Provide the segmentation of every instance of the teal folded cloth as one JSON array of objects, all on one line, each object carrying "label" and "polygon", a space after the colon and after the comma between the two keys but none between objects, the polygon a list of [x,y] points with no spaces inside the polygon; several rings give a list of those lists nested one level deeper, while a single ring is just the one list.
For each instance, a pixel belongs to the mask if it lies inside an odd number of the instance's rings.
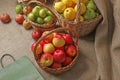
[{"label": "teal folded cloth", "polygon": [[7,66],[0,70],[0,80],[44,80],[42,76],[40,74],[35,67],[28,58],[27,56],[23,56],[23,57],[16,61],[15,61],[11,64]]}]

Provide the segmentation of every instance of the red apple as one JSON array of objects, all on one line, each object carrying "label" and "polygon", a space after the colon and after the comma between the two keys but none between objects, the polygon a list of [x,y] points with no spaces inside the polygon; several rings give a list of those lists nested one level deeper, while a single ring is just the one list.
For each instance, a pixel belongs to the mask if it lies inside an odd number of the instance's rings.
[{"label": "red apple", "polygon": [[42,47],[46,44],[44,40],[43,39],[40,43]]},{"label": "red apple", "polygon": [[57,68],[61,68],[62,67],[61,63],[54,62],[51,67],[51,68],[56,69]]},{"label": "red apple", "polygon": [[72,58],[70,57],[66,57],[65,61],[61,64],[63,64],[63,66],[67,66],[68,65],[72,62]]},{"label": "red apple", "polygon": [[55,49],[52,43],[46,43],[48,44],[44,44],[43,51],[45,53],[52,53],[56,50]]},{"label": "red apple", "polygon": [[[44,38],[44,40],[47,44],[48,43],[52,42],[53,36],[53,34],[49,34],[48,36]],[[42,35],[43,36],[49,33],[49,31],[44,31]]]},{"label": "red apple", "polygon": [[71,57],[75,57],[77,54],[77,50],[75,46],[74,45],[71,45],[67,46],[66,50],[66,54]]},{"label": "red apple", "polygon": [[52,41],[53,45],[56,47],[63,47],[65,45],[65,41],[63,37],[61,36],[63,35],[58,34],[56,35],[55,35]]},{"label": "red apple", "polygon": [[19,24],[22,24],[24,20],[25,20],[23,15],[19,14],[18,13],[15,17],[15,21]]},{"label": "red apple", "polygon": [[32,32],[32,38],[36,41],[41,37],[41,33],[40,30],[36,29],[35,28]]},{"label": "red apple", "polygon": [[55,52],[53,54],[54,61],[55,61],[59,63],[63,63],[65,61],[66,57],[65,52],[62,50],[55,50]]},{"label": "red apple", "polygon": [[53,63],[53,56],[49,53],[46,53],[42,54],[42,55],[40,59],[40,65],[46,67],[51,66]]},{"label": "red apple", "polygon": [[[37,46],[36,53],[37,55],[42,53],[42,46],[40,44]],[[31,47],[32,52],[33,52],[35,47],[36,43],[34,42]]]},{"label": "red apple", "polygon": [[28,16],[26,15],[28,14],[32,11],[32,7],[30,6],[25,6],[24,8],[23,6],[23,11],[24,15]]},{"label": "red apple", "polygon": [[57,49],[62,50],[64,51],[65,50],[64,46],[62,47],[56,47],[56,51]]},{"label": "red apple", "polygon": [[9,15],[10,14],[4,13],[0,15],[0,20],[4,23],[8,23],[12,20],[11,19]]},{"label": "red apple", "polygon": [[31,24],[28,20],[24,20],[23,22],[23,26],[25,29],[29,29],[33,26]]},{"label": "red apple", "polygon": [[70,34],[64,34],[63,36],[65,40],[66,44],[69,44],[67,45],[72,44],[73,44],[73,40]]}]

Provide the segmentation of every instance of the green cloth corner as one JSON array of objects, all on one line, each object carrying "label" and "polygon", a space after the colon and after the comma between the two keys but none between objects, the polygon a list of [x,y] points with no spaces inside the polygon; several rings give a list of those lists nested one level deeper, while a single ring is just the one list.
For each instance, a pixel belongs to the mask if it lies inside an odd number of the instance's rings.
[{"label": "green cloth corner", "polygon": [[0,80],[45,80],[43,78],[34,66],[27,57],[28,56],[23,56],[23,57],[9,65],[4,68],[0,70]]}]

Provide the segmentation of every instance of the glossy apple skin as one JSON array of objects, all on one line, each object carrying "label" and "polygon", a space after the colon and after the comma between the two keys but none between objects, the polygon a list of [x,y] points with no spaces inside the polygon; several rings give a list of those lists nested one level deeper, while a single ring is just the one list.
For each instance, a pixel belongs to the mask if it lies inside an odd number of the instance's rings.
[{"label": "glossy apple skin", "polygon": [[63,47],[65,45],[65,41],[63,37],[61,36],[63,35],[58,34],[56,35],[55,35],[52,41],[53,45],[56,47]]},{"label": "glossy apple skin", "polygon": [[67,66],[68,65],[72,62],[72,58],[70,57],[66,57],[65,61],[61,64],[63,64],[63,66]]},{"label": "glossy apple skin", "polygon": [[40,38],[42,34],[41,34],[40,30],[36,29],[35,28],[32,32],[32,38],[36,41]]},{"label": "glossy apple skin", "polygon": [[9,15],[10,14],[4,13],[0,15],[0,20],[4,23],[8,23],[12,20],[11,19]]},{"label": "glossy apple skin", "polygon": [[71,45],[67,46],[66,50],[66,54],[70,57],[75,57],[77,54],[77,50],[75,46],[74,45]]},{"label": "glossy apple skin", "polygon": [[23,22],[25,19],[23,15],[19,14],[18,13],[15,17],[15,21],[19,24],[23,24]]},{"label": "glossy apple skin", "polygon": [[[53,34],[49,34],[48,36],[43,39],[46,43],[51,43],[53,38]],[[44,31],[42,34],[42,36],[44,36],[50,32],[48,31]]]},{"label": "glossy apple skin", "polygon": [[40,65],[46,67],[51,66],[53,63],[53,56],[49,53],[46,53],[42,54],[42,55],[40,59]]},{"label": "glossy apple skin", "polygon": [[48,44],[44,44],[43,51],[45,53],[51,53],[52,54],[55,50],[55,48],[52,43],[46,43]]},{"label": "glossy apple skin", "polygon": [[63,63],[65,61],[66,57],[65,52],[62,50],[56,50],[53,54],[54,61],[59,63]]},{"label": "glossy apple skin", "polygon": [[51,67],[51,68],[55,69],[63,67],[62,66],[62,64],[60,63],[54,62]]},{"label": "glossy apple skin", "polygon": [[[42,54],[42,46],[39,44],[37,47],[36,51],[36,55]],[[33,53],[34,51],[34,47],[35,49],[36,42],[35,42],[31,45],[31,49]]]},{"label": "glossy apple skin", "polygon": [[65,40],[66,44],[69,44],[67,45],[72,44],[73,44],[73,40],[70,34],[64,34],[63,37]]}]

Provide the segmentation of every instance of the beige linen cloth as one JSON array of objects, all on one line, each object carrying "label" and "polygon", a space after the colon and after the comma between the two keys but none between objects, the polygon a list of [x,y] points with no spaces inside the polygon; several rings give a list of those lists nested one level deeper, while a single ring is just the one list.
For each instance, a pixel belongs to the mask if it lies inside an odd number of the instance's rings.
[{"label": "beige linen cloth", "polygon": [[[77,62],[73,68],[63,74],[57,75],[50,74],[40,69],[36,63],[34,59],[34,57],[30,49],[31,44],[34,42],[31,37],[31,34],[32,30],[25,30],[22,26],[17,24],[14,20],[15,15],[16,15],[15,11],[15,7],[17,3],[17,0],[0,0],[0,14],[5,12],[9,13],[12,19],[11,23],[8,24],[4,24],[0,22],[0,58],[4,53],[8,53],[12,55],[17,59],[19,59],[21,56],[26,55],[30,58],[33,63],[37,67],[41,74],[45,79],[46,80],[120,80],[120,4],[120,0],[95,0],[96,3],[100,11],[103,16],[103,21],[99,24],[94,32],[87,36],[79,39],[79,58]],[[8,59],[4,60],[6,66],[7,65],[11,63],[10,58],[6,58]]]}]

